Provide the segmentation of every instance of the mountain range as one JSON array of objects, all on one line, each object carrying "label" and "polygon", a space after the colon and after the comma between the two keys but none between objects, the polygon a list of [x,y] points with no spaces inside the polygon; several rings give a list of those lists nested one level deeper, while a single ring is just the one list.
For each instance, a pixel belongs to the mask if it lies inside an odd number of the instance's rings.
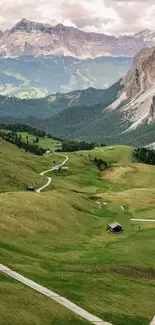
[{"label": "mountain range", "polygon": [[123,35],[119,37],[111,36],[105,34],[87,33],[76,28],[72,27],[68,27],[60,24],[53,26],[23,19],[12,28],[3,33],[0,33],[0,57],[17,57],[30,55],[35,57],[42,56],[68,56],[81,59],[94,58],[105,56],[133,56],[144,47],[152,47],[155,43],[155,31],[147,30],[142,31],[133,35]]},{"label": "mountain range", "polygon": [[134,55],[139,51],[145,47],[151,48],[155,43],[155,31],[147,30],[142,31],[133,35],[123,35],[119,37],[111,36],[103,34],[87,33],[72,27],[68,27],[61,24],[55,26],[34,22],[23,19],[12,28],[4,32],[0,32],[0,94],[5,96],[15,96],[19,98],[41,98],[57,92],[68,92],[85,89],[91,87],[104,89],[109,87],[125,75],[132,65]]}]

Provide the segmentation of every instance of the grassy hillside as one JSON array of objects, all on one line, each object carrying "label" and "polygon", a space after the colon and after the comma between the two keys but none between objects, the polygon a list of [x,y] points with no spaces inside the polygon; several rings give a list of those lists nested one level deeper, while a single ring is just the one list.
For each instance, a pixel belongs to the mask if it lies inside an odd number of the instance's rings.
[{"label": "grassy hillside", "polygon": [[0,192],[4,192],[21,191],[26,190],[27,185],[31,185],[36,188],[40,186],[45,183],[47,177],[42,177],[38,174],[49,168],[49,165],[52,169],[53,160],[56,160],[58,163],[64,160],[60,157],[56,157],[52,154],[46,157],[42,157],[40,158],[36,156],[31,154],[27,154],[21,150],[11,144],[0,139],[0,180],[1,178],[0,187]]},{"label": "grassy hillside", "polygon": [[70,324],[79,325],[88,325],[89,323],[77,317],[72,313],[55,303],[49,298],[45,297],[34,291],[25,287],[25,286],[6,276],[0,275],[0,292],[3,297],[1,301],[0,308],[0,312],[1,324],[5,324],[10,325],[14,324],[17,325],[27,325],[31,324],[40,325],[44,324],[49,325],[66,325]]},{"label": "grassy hillside", "polygon": [[[43,148],[46,149],[50,149],[51,151],[59,148],[60,141],[55,140],[51,138],[51,139],[46,136],[44,138],[42,137],[39,138],[39,141],[38,146]],[[23,140],[26,141],[28,136],[28,140],[31,142],[29,143],[33,143],[33,140],[37,139],[36,138],[35,136],[28,134],[30,133],[24,132],[19,132],[17,133],[21,135]]]},{"label": "grassy hillside", "polygon": [[[1,216],[0,231],[1,243],[0,258],[1,262],[43,285],[57,292],[103,319],[111,322],[115,325],[149,325],[155,312],[154,306],[155,288],[155,264],[154,260],[155,248],[155,223],[140,223],[131,222],[130,218],[153,218],[155,210],[155,191],[154,187],[155,167],[132,163],[132,153],[135,148],[116,146],[113,150],[109,147],[101,148],[87,152],[69,153],[68,173],[63,172],[56,174],[52,173],[52,182],[45,192],[40,194],[35,193],[19,192],[19,180],[16,184],[17,193],[0,193]],[[71,319],[67,311],[56,304],[52,312],[48,308],[53,305],[53,301],[46,303],[47,313],[42,313],[47,299],[24,287],[21,292],[20,305],[17,299],[11,302],[11,308],[18,308],[21,312],[25,306],[25,299],[30,314],[24,315],[25,319],[24,325],[32,323],[34,318],[37,325],[43,322],[48,324],[83,324],[81,320]],[[8,157],[6,152],[12,152],[10,156],[11,162],[15,155],[23,159],[23,168],[20,174],[21,184],[26,168],[35,170],[35,173],[51,165],[53,157],[36,157],[35,162],[32,158],[12,147],[7,151],[5,143],[0,144],[4,154],[0,156],[0,160],[4,165],[4,157]],[[21,285],[7,278],[2,277],[0,288],[7,288],[2,304],[3,325],[10,325],[9,309],[12,292],[19,292]],[[117,235],[109,234],[106,230],[107,224],[116,220],[124,226],[124,232]],[[108,163],[108,169],[101,173],[93,162],[95,157],[105,159]],[[20,324],[20,315],[14,318],[14,325]],[[37,306],[31,306],[31,299],[37,302]],[[68,315],[63,323],[64,311]],[[11,176],[11,168],[5,166]],[[121,204],[125,211],[120,208]]]},{"label": "grassy hillside", "polygon": [[[50,151],[57,149],[61,147],[59,144],[60,144],[60,141],[55,140],[51,138],[49,138],[46,136],[44,137],[39,137],[39,143],[38,141],[37,145],[42,148],[52,150]],[[30,144],[33,144],[33,140],[34,141],[36,140],[36,136],[29,134],[31,133],[25,132],[17,132],[18,135],[21,135],[23,141],[26,142],[28,140]],[[1,128],[0,130],[1,132]],[[6,133],[6,130],[5,131]],[[9,133],[9,130],[8,131]]]}]

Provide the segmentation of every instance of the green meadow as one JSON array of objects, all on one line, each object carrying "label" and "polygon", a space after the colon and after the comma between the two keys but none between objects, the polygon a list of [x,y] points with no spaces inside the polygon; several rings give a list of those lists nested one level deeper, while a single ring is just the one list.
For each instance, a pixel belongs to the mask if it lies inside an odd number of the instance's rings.
[{"label": "green meadow", "polygon": [[[46,136],[44,137],[38,137],[39,141],[38,143],[34,143],[37,145],[42,148],[53,151],[59,148],[61,148],[60,141],[55,140]],[[21,135],[23,141],[25,142],[29,141],[30,144],[33,144],[37,137],[27,132],[17,132],[18,135]],[[6,130],[0,129],[0,131],[7,133],[11,131],[10,130]]]},{"label": "green meadow", "polygon": [[31,324],[40,325],[44,324],[49,325],[55,324],[56,325],[66,325],[70,324],[81,325],[88,325],[89,323],[83,320],[79,317],[68,311],[67,309],[60,306],[50,299],[28,288],[16,281],[8,277],[2,275],[0,278],[0,293],[2,297],[0,307],[0,320],[1,324],[5,324],[10,325],[15,324],[20,325]]},{"label": "green meadow", "polygon": [[[0,141],[0,168],[1,172],[0,199],[1,212],[0,221],[0,262],[33,280],[60,294],[98,317],[115,325],[149,325],[155,313],[155,223],[133,222],[130,218],[142,218],[155,219],[155,167],[134,163],[132,159],[133,148],[122,146],[100,148],[87,152],[68,153],[69,160],[66,164],[69,168],[69,172],[51,173],[46,174],[52,177],[52,181],[49,187],[39,194],[26,192],[26,184],[31,182],[36,188],[46,183],[46,175],[43,177],[39,176],[40,172],[48,169],[56,163],[62,162],[64,158],[53,154],[42,157],[26,154],[10,144]],[[88,324],[58,304],[9,278],[0,274],[0,289],[3,294],[2,304],[0,310],[2,325],[35,324],[61,324],[65,325],[74,324]],[[106,231],[107,225],[115,220],[122,224],[124,231],[120,234],[111,234]],[[108,168],[101,173],[93,162],[95,157],[104,159],[108,164]],[[17,310],[17,317],[12,318],[12,310]],[[16,298],[12,300],[14,294]]]},{"label": "green meadow", "polygon": [[[58,145],[60,142],[56,140],[52,139],[47,138],[49,137],[43,137],[45,138],[40,137],[39,139],[39,143],[37,143],[38,146],[43,148],[51,150],[55,150],[58,146]],[[18,136],[20,134],[22,137],[22,141],[23,139],[26,143],[27,139],[30,143],[33,143],[33,140],[37,139],[35,138],[37,137],[26,132],[18,132]]]}]

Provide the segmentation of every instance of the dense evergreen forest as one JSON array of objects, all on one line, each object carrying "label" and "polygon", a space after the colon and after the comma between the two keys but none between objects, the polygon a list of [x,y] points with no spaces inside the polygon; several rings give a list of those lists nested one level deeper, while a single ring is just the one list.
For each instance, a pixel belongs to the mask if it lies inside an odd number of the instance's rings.
[{"label": "dense evergreen forest", "polygon": [[0,125],[0,129],[3,130],[8,130],[8,129],[13,132],[27,132],[37,137],[44,137],[46,136],[46,132],[42,130],[35,128],[32,127],[28,125],[24,124],[20,124],[16,123],[18,124],[11,123],[7,124],[1,123]]},{"label": "dense evergreen forest", "polygon": [[60,151],[67,152],[79,151],[86,150],[90,150],[94,149],[97,145],[97,144],[93,142],[91,143],[90,143],[83,141],[75,141],[63,140],[62,143],[62,150]]},{"label": "dense evergreen forest", "polygon": [[153,165],[155,165],[155,151],[153,150],[152,150],[145,148],[138,148],[137,150],[136,148],[133,154],[134,158],[137,162]]}]

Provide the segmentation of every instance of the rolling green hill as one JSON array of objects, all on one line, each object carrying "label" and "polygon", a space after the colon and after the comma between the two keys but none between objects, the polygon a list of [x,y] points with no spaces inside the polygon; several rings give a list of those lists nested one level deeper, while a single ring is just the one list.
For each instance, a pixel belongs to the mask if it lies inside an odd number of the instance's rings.
[{"label": "rolling green hill", "polygon": [[[44,156],[39,159],[39,157],[31,154],[27,154],[15,146],[11,144],[0,139],[0,175],[1,179],[0,186],[0,192],[22,191],[26,191],[27,185],[31,185],[35,187],[35,188],[40,186],[45,183],[46,177],[42,179],[39,175],[44,169],[48,169],[50,163],[52,163],[52,158],[55,159],[55,155],[51,155],[46,157]],[[62,161],[61,157],[57,157],[56,161]]]},{"label": "rolling green hill", "polygon": [[[68,153],[68,173],[50,173],[46,176],[52,176],[52,182],[45,192],[39,194],[26,192],[24,183],[28,182],[32,170],[34,182],[46,182],[46,179],[39,177],[38,173],[51,167],[54,156],[35,157],[19,150],[14,146],[1,141],[0,146],[1,153],[0,162],[1,170],[5,163],[5,174],[1,178],[0,199],[1,211],[0,234],[0,261],[9,267],[64,296],[102,319],[110,322],[114,325],[149,325],[155,313],[154,305],[155,289],[155,264],[154,260],[155,246],[155,223],[137,223],[130,220],[132,218],[154,218],[155,206],[155,191],[154,187],[155,173],[155,167],[134,163],[131,158],[134,148],[122,146],[98,148],[88,152]],[[86,324],[82,320],[71,314],[67,310],[7,277],[1,276],[0,288],[3,292],[3,296],[0,311],[3,320],[2,325],[21,324],[21,315],[23,315],[23,324],[27,325],[31,323],[40,324]],[[106,231],[107,224],[116,220],[123,225],[124,232],[116,235],[110,234]],[[94,157],[103,159],[108,163],[108,167],[104,172],[100,172],[94,163]],[[11,310],[18,310],[17,316],[11,314]],[[63,161],[61,157],[55,156],[56,162]],[[14,181],[14,185],[11,189],[12,174]],[[7,193],[3,193],[5,187]],[[15,293],[15,299],[11,298]],[[124,208],[123,212],[120,205]]]}]

